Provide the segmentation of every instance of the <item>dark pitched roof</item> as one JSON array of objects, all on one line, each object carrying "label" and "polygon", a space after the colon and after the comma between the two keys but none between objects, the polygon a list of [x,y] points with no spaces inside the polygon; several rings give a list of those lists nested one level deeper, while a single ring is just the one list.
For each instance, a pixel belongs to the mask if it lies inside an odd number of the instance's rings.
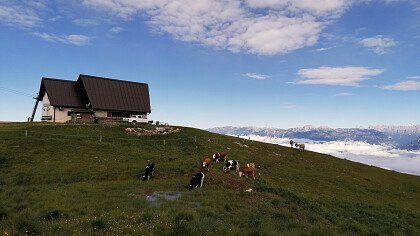
[{"label": "dark pitched roof", "polygon": [[145,112],[150,113],[151,111],[148,84],[105,78],[80,74],[78,80],[82,85],[85,90],[91,105],[92,109],[112,110],[134,112]]},{"label": "dark pitched roof", "polygon": [[50,104],[54,106],[71,107],[83,108],[86,106],[87,100],[85,96],[84,97],[84,92],[82,88],[74,81],[61,80],[43,77],[41,83],[38,101],[42,101],[44,94],[47,92],[49,100],[50,100]]},{"label": "dark pitched roof", "polygon": [[103,110],[120,111],[138,113],[150,113],[151,111],[148,84],[127,81],[117,80],[81,74],[77,81],[71,81],[46,78],[42,78],[38,101],[41,101],[45,93],[47,93],[50,100],[51,105],[57,106],[81,108],[85,108],[89,102],[92,109],[99,110]]}]

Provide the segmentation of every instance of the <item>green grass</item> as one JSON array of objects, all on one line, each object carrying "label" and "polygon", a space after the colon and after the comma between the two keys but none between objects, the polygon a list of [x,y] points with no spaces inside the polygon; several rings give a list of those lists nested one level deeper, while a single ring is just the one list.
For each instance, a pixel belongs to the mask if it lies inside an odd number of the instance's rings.
[{"label": "green grass", "polygon": [[[295,149],[219,135],[196,129],[181,127],[181,132],[166,135],[144,136],[127,135],[124,130],[128,125],[97,125],[0,123],[0,234],[85,235],[117,234],[148,235],[358,235],[420,235],[420,177],[398,173],[356,163],[309,151],[299,152]],[[200,170],[199,165],[201,160],[218,151],[227,151],[230,159],[239,159],[242,163],[253,162],[259,167],[256,180],[239,177],[232,172],[222,172],[222,163],[215,163],[205,177],[204,186],[201,190],[188,191],[187,186],[190,178]],[[145,198],[157,192],[182,193],[181,197],[174,201],[161,200],[149,203]],[[141,177],[148,160],[156,163],[155,176],[149,181],[142,182]],[[254,190],[250,193],[244,191],[250,188]],[[248,145],[242,147],[234,142]]]}]

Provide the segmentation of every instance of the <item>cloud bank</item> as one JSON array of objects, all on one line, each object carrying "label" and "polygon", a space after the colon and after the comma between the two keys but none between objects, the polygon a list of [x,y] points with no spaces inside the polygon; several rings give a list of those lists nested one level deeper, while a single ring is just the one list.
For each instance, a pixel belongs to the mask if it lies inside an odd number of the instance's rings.
[{"label": "cloud bank", "polygon": [[244,1],[238,0],[181,0],[177,1],[163,0],[147,0],[143,1],[129,0],[122,1],[106,0],[83,0],[83,5],[91,8],[100,9],[125,20],[130,20],[138,15],[147,16],[149,24],[153,31],[170,35],[175,39],[188,42],[194,42],[220,49],[225,49],[235,52],[241,52],[264,55],[284,54],[300,48],[315,45],[322,30],[335,19],[341,15],[350,5],[351,1],[337,0],[322,0],[318,1],[296,0],[270,0],[266,1],[248,0]]},{"label": "cloud bank", "polygon": [[387,90],[406,91],[413,91],[420,90],[420,82],[419,80],[409,79],[408,80],[404,80],[402,81],[391,85],[381,86],[381,88]]},{"label": "cloud bank", "polygon": [[259,80],[264,80],[270,78],[270,76],[262,74],[256,73],[247,73],[243,75],[245,76],[252,79]]},{"label": "cloud bank", "polygon": [[[411,151],[395,149],[386,146],[369,144],[364,142],[347,141],[316,142],[309,140],[293,140],[297,142],[305,143],[307,150],[328,154],[340,158],[378,167],[389,170],[415,175],[420,175],[420,151]],[[264,137],[263,136],[252,135],[242,137],[248,139],[249,137],[253,140],[269,143],[279,144],[280,145],[290,147],[289,143],[290,139],[286,138]]]},{"label": "cloud bank", "polygon": [[33,35],[38,37],[44,40],[52,42],[59,42],[68,44],[72,44],[78,46],[82,46],[86,45],[90,43],[90,39],[88,36],[80,35],[69,35],[59,36],[54,34],[44,33],[34,32],[36,33],[32,33]]},{"label": "cloud bank", "polygon": [[382,35],[378,35],[373,37],[363,39],[358,43],[360,44],[366,48],[367,48],[377,54],[380,55],[387,53],[389,49],[390,48],[397,45],[397,43],[391,37],[387,37]]},{"label": "cloud bank", "polygon": [[8,2],[0,2],[0,23],[2,23],[11,26],[15,26],[25,28],[30,28],[38,26],[42,23],[42,19],[37,15],[34,8],[27,5],[21,4],[23,5],[18,5],[12,4],[13,2],[6,3]]},{"label": "cloud bank", "polygon": [[375,76],[380,74],[384,71],[380,69],[374,69],[363,67],[358,67],[348,66],[346,67],[322,67],[314,69],[300,69],[298,72],[299,75],[305,79],[297,81],[296,84],[306,84],[329,85],[352,86],[359,86],[359,82],[369,79],[370,76]]},{"label": "cloud bank", "polygon": [[336,96],[353,96],[354,94],[353,93],[349,93],[343,92],[344,93],[340,93],[333,95]]}]

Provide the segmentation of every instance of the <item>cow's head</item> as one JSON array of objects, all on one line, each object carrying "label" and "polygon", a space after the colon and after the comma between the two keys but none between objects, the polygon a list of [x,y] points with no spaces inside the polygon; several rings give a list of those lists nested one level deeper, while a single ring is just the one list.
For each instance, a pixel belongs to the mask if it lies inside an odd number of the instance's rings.
[{"label": "cow's head", "polygon": [[193,188],[193,185],[191,184],[190,185],[189,183],[188,188],[190,192]]},{"label": "cow's head", "polygon": [[242,171],[239,171],[238,174],[241,178],[243,173]]},{"label": "cow's head", "polygon": [[216,154],[213,154],[212,158],[215,159],[216,159]]}]

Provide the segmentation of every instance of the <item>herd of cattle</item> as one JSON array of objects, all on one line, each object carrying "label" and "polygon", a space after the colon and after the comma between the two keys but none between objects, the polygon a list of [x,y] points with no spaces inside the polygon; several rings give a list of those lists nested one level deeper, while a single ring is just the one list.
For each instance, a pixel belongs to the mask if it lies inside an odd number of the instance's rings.
[{"label": "herd of cattle", "polygon": [[295,142],[292,140],[290,140],[290,145],[292,149],[294,145],[295,147],[296,148],[300,151],[304,151],[305,147],[305,144],[304,143],[298,144],[300,143]]},{"label": "herd of cattle", "polygon": [[[227,160],[227,153],[223,152],[219,152],[214,154],[213,154],[212,158],[205,158],[201,163],[201,171],[192,177],[188,186],[188,188],[190,191],[194,188],[198,188],[203,186],[203,183],[205,175],[204,172],[209,171],[212,164],[212,162],[221,162],[225,163],[222,169],[224,171],[229,171],[233,169],[237,172],[240,177],[244,176],[249,177],[247,176],[252,175],[255,180],[256,168],[255,163],[248,163],[240,169],[240,162],[237,160]],[[144,174],[142,177],[143,181],[148,180],[153,176],[155,167],[154,163],[149,162],[146,167]]]},{"label": "herd of cattle", "polygon": [[[201,163],[201,171],[192,177],[188,186],[188,188],[190,191],[194,188],[198,188],[203,186],[203,183],[205,175],[204,172],[209,171],[213,161],[216,163],[221,162],[225,163],[222,169],[224,172],[229,171],[233,169],[237,172],[240,177],[244,176],[249,177],[247,176],[252,175],[255,180],[256,168],[255,163],[248,163],[241,168],[240,167],[240,162],[237,160],[227,160],[227,153],[223,152],[220,152],[213,154],[212,158],[205,158]],[[146,167],[145,172],[143,176],[143,181],[150,179],[154,172],[155,164],[149,162]],[[302,143],[301,144],[297,143],[292,140],[290,140],[291,147],[295,146],[299,151],[304,151],[306,145]]]},{"label": "herd of cattle", "polygon": [[222,169],[224,171],[229,171],[233,169],[237,172],[240,177],[244,176],[247,177],[251,174],[255,180],[256,168],[255,163],[248,163],[240,169],[240,162],[237,160],[227,160],[227,153],[223,152],[219,152],[214,154],[213,154],[212,158],[206,158],[202,161],[201,166],[201,171],[192,177],[188,186],[188,188],[190,191],[194,188],[202,187],[205,175],[204,172],[209,171],[211,166],[212,162],[224,162],[225,164]]}]

